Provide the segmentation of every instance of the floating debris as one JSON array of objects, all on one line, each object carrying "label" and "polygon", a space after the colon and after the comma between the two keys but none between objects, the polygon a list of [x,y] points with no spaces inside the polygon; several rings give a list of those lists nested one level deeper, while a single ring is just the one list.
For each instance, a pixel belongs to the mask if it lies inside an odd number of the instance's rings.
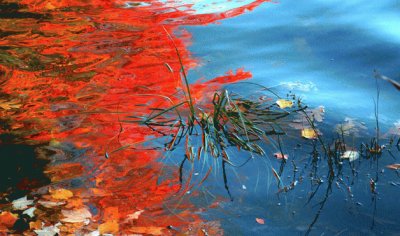
[{"label": "floating debris", "polygon": [[288,108],[292,107],[293,106],[293,102],[289,100],[283,99],[278,99],[276,102],[276,103],[281,109]]},{"label": "floating debris", "polygon": [[388,165],[385,167],[393,170],[399,170],[400,168],[400,164],[396,164],[398,163],[394,164]]},{"label": "floating debris", "polygon": [[64,222],[71,223],[77,223],[82,222],[86,224],[89,223],[89,220],[92,216],[88,209],[84,208],[80,208],[82,209],[67,210],[63,210],[61,211],[65,218],[61,220]]},{"label": "floating debris", "polygon": [[60,229],[58,227],[62,225],[61,223],[58,223],[54,225],[44,227],[44,225],[42,222],[42,229],[36,230],[33,231],[39,236],[52,236],[59,235],[60,233]]},{"label": "floating debris", "polygon": [[286,154],[278,153],[274,153],[274,157],[278,159],[283,159],[287,160],[288,159],[288,155]]},{"label": "floating debris", "polygon": [[359,152],[355,151],[346,151],[342,154],[344,155],[341,155],[341,159],[347,159],[351,162],[356,160],[359,159]]},{"label": "floating debris", "polygon": [[73,197],[73,193],[69,190],[63,189],[59,189],[55,190],[49,190],[50,193],[52,198],[54,199],[61,200],[65,200],[70,198]]},{"label": "floating debris", "polygon": [[99,231],[100,235],[109,234],[113,234],[118,233],[119,229],[119,225],[116,220],[111,220],[113,221],[108,221],[100,225],[99,226]]},{"label": "floating debris", "polygon": [[32,207],[28,209],[23,212],[23,214],[25,214],[32,218],[34,217],[34,212],[36,209],[36,207]]},{"label": "floating debris", "polygon": [[302,128],[301,135],[302,137],[308,139],[316,139],[318,136],[315,130],[311,128],[304,128],[303,130]]},{"label": "floating debris", "polygon": [[47,208],[51,208],[59,206],[66,204],[66,202],[62,201],[61,202],[57,202],[49,201],[39,200],[38,203]]},{"label": "floating debris", "polygon": [[256,218],[256,222],[259,224],[265,224],[265,223],[264,219],[260,218]]},{"label": "floating debris", "polygon": [[12,202],[13,208],[17,210],[24,210],[28,208],[28,206],[33,204],[35,202],[32,200],[28,200],[26,195],[25,197],[24,195],[24,197],[17,199]]}]

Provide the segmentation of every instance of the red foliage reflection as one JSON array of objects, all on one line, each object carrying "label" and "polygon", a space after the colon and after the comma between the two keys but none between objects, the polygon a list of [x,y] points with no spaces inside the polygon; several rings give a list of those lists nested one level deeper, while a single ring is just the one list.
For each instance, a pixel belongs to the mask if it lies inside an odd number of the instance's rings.
[{"label": "red foliage reflection", "polygon": [[[10,105],[0,110],[2,116],[7,118],[10,126],[0,132],[12,132],[29,140],[40,142],[50,142],[50,146],[56,157],[46,171],[53,183],[51,188],[68,188],[75,196],[68,204],[75,207],[90,206],[93,217],[88,225],[75,223],[61,227],[62,232],[86,232],[98,229],[104,232],[163,234],[176,234],[178,228],[185,232],[190,224],[194,233],[201,228],[209,227],[212,236],[220,233],[218,224],[204,225],[189,203],[173,201],[173,197],[180,188],[173,170],[171,176],[160,181],[159,175],[161,168],[169,168],[156,161],[163,154],[156,150],[144,150],[142,143],[149,139],[161,135],[146,127],[120,121],[129,115],[146,116],[152,112],[149,107],[164,107],[172,105],[158,95],[168,96],[177,101],[174,96],[182,86],[179,71],[181,67],[173,45],[165,30],[172,34],[178,32],[180,36],[173,39],[181,55],[186,69],[196,67],[196,62],[185,47],[190,41],[190,34],[177,26],[184,25],[201,25],[241,14],[256,7],[264,1],[258,1],[226,12],[215,14],[193,14],[177,4],[173,7],[157,1],[142,1],[140,5],[128,8],[124,1],[38,0],[21,0],[18,12],[31,12],[33,17],[24,17],[3,20],[0,24],[2,32],[10,32],[0,42],[0,46],[5,53],[0,69],[2,86],[1,91]],[[206,82],[193,84],[194,98],[198,101],[208,97],[206,92],[218,89],[219,85],[249,78],[252,74],[239,70]],[[48,225],[57,223],[58,218],[47,218],[44,213],[40,220]],[[113,153],[106,159],[104,154],[126,145],[133,145],[128,149]],[[131,215],[144,209],[137,219]],[[81,181],[81,185],[72,184],[77,178]],[[170,224],[177,229],[166,229]]]}]

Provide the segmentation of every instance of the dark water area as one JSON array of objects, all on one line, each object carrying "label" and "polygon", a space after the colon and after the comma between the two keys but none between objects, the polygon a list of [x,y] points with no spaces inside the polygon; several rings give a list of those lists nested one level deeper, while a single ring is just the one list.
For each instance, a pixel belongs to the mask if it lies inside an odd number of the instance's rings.
[{"label": "dark water area", "polygon": [[334,1],[293,2],[241,1],[104,1],[98,0],[44,1],[22,0],[0,2],[0,161],[0,232],[30,235],[364,235],[398,235],[400,211],[398,200],[400,192],[399,138],[400,126],[399,92],[389,82],[376,78],[375,71],[399,82],[400,46],[399,1],[370,2],[354,1],[339,4]]},{"label": "dark water area", "polygon": [[[2,162],[0,174],[0,178],[2,181],[0,188],[2,195],[1,199],[4,201],[14,200],[22,197],[29,193],[33,189],[49,184],[50,182],[49,178],[43,173],[45,166],[50,162],[42,157],[46,155],[39,155],[39,151],[40,147],[38,146],[23,144],[17,144],[15,137],[3,133],[0,137],[0,154],[2,158]],[[6,202],[2,202],[3,205]]]}]

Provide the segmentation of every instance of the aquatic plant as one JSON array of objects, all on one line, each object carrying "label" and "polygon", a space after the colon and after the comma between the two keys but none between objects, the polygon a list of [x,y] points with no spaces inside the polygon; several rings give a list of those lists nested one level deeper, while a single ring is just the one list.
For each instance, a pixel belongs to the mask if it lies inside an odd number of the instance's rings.
[{"label": "aquatic plant", "polygon": [[[278,144],[274,148],[280,156],[284,157],[285,155],[282,149],[280,136],[287,134],[282,127],[285,118],[292,114],[300,114],[305,117],[310,127],[303,130],[303,137],[309,139],[317,138],[326,149],[314,123],[314,118],[309,116],[307,111],[308,107],[303,104],[301,99],[291,94],[284,99],[267,87],[247,81],[237,82],[237,84],[246,84],[259,87],[263,94],[268,93],[270,97],[259,99],[247,98],[225,88],[215,91],[212,98],[203,98],[207,101],[205,105],[197,104],[193,101],[191,87],[179,51],[169,33],[165,30],[175,49],[180,66],[181,79],[185,89],[181,90],[184,96],[179,101],[174,103],[172,97],[161,96],[172,105],[164,108],[153,108],[154,113],[147,116],[128,116],[129,120],[122,120],[121,122],[137,123],[146,126],[168,138],[165,142],[165,150],[173,151],[184,142],[184,157],[179,166],[179,180],[183,185],[183,167],[186,162],[191,162],[210,157],[221,163],[224,185],[227,192],[231,199],[226,172],[226,165],[240,167],[256,156],[265,156],[265,152],[263,147],[270,136],[277,136]],[[232,148],[248,153],[246,158],[239,163],[234,163],[228,151]],[[294,188],[295,183],[285,187],[282,181],[278,181],[278,191],[287,191]],[[281,158],[283,163],[278,173],[273,167],[271,172],[279,179],[287,159]],[[130,147],[134,144],[129,144],[105,154],[107,158],[113,153]],[[211,166],[208,172],[201,181],[202,182],[206,179],[212,169]],[[173,72],[170,66],[165,63],[168,69]],[[140,94],[144,96],[152,96],[152,94]],[[191,187],[187,187],[184,192],[189,191]],[[314,135],[307,136],[307,132]],[[188,176],[188,181],[192,178]]]}]

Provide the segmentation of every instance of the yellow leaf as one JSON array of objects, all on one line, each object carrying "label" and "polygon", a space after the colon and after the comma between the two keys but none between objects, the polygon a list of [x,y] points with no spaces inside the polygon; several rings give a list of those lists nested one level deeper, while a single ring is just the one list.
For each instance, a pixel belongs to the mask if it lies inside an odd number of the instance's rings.
[{"label": "yellow leaf", "polygon": [[287,108],[289,108],[293,106],[293,102],[289,100],[282,99],[278,99],[276,102],[278,106],[282,109]]},{"label": "yellow leaf", "polygon": [[51,197],[54,199],[61,200],[65,200],[70,198],[74,195],[73,194],[71,191],[64,189],[58,189],[56,190],[49,190],[50,194],[51,192]]},{"label": "yellow leaf", "polygon": [[158,227],[150,226],[148,227],[131,227],[130,230],[131,232],[136,233],[144,234],[157,235],[164,235],[162,231],[162,230],[166,228],[162,227]]},{"label": "yellow leaf", "polygon": [[104,223],[100,225],[99,226],[99,232],[102,236],[102,234],[113,233],[117,233],[119,231],[119,227],[118,223],[114,220],[115,221],[109,221]]},{"label": "yellow leaf", "polygon": [[314,129],[310,128],[305,128],[303,129],[302,129],[301,133],[302,137],[306,138],[307,139],[313,139],[317,138],[317,134]]}]

